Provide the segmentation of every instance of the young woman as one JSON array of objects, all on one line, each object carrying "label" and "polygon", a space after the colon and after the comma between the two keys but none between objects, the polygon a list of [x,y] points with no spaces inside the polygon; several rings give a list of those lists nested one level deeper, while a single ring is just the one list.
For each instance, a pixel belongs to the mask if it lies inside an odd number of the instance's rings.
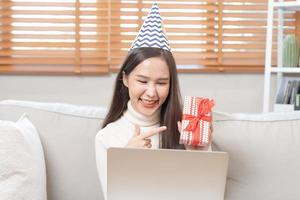
[{"label": "young woman", "polygon": [[154,4],[137,37],[116,78],[112,101],[107,115],[103,123],[103,129],[98,132],[95,142],[97,167],[104,195],[106,199],[107,187],[107,149],[111,147],[156,148],[179,149],[185,149],[185,146],[179,144],[180,133],[179,130],[182,113],[181,98],[178,81],[175,61],[169,47],[168,42],[164,34],[157,4]]},{"label": "young woman", "polygon": [[130,147],[153,148],[163,148],[184,149],[184,146],[179,144],[179,140],[180,134],[176,123],[181,120],[182,113],[179,88],[175,62],[171,52],[163,49],[147,47],[133,49],[129,54],[121,68],[119,74],[117,75],[113,97],[109,111],[103,123],[103,129],[99,131],[96,137],[96,158],[98,170],[103,191],[106,195],[106,152],[109,147]]}]

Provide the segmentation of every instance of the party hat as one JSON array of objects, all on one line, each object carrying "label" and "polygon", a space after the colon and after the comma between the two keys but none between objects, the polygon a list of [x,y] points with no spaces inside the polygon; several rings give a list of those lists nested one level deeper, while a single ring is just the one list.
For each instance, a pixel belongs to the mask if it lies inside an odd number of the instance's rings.
[{"label": "party hat", "polygon": [[136,48],[149,47],[159,48],[171,51],[168,40],[165,34],[163,26],[162,19],[159,12],[159,8],[157,4],[158,3],[154,3],[150,11],[139,32],[130,49],[131,50]]}]

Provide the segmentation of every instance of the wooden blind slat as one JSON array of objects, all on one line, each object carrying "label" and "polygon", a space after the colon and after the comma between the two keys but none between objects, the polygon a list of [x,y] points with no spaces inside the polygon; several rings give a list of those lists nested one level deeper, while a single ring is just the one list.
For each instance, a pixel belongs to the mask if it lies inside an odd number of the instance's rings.
[{"label": "wooden blind slat", "polygon": [[[61,24],[75,24],[74,19],[51,19],[47,18],[43,19],[31,18],[19,18],[15,19],[7,18],[2,18],[1,20],[0,18],[0,23],[5,24],[14,23],[18,22],[19,23],[48,23],[60,25]],[[97,24],[95,23],[105,24],[107,20],[108,19],[80,19],[80,25],[85,24]]]},{"label": "wooden blind slat", "polygon": [[[4,33],[1,35],[0,36],[0,41],[1,39],[3,40],[22,39],[26,39],[45,40],[50,40],[54,39],[58,40],[65,39],[72,39],[74,35],[70,34],[64,34],[54,35],[45,34],[41,35],[30,33],[32,34],[21,34],[15,35]],[[102,33],[98,33],[98,35],[92,35],[80,34],[82,40],[95,40],[99,41],[106,42],[108,41],[108,37],[107,34]]]},{"label": "wooden blind slat", "polygon": [[244,5],[228,5],[224,4],[223,9],[223,10],[228,12],[229,11],[247,11],[251,10],[252,12],[255,11],[266,11],[267,9],[267,4],[261,5],[251,4],[253,5],[249,4],[251,5],[248,4]]},{"label": "wooden blind slat", "polygon": [[[60,65],[51,66],[39,65],[34,66],[30,65],[13,65],[15,66],[9,65],[2,65],[0,68],[0,73],[4,73],[11,74],[11,73],[16,74],[60,74],[58,75],[64,74],[68,75],[69,74],[79,74],[78,72],[74,71],[73,67],[70,66]],[[106,67],[85,66],[85,67],[81,69],[80,74],[91,74],[91,75],[95,74],[99,74],[108,73],[109,69]]]},{"label": "wooden blind slat", "polygon": [[[32,58],[3,58],[0,60],[0,64],[32,64],[34,65],[39,64],[41,65],[47,63],[47,65],[51,64],[52,65],[73,65],[75,60],[75,58],[74,57],[69,59],[67,58],[56,57],[50,58],[44,57],[46,58],[38,58],[34,57],[34,59]],[[106,61],[105,60],[97,59],[98,58],[90,59],[83,59],[85,58],[81,59],[82,64],[104,65],[106,64]]]},{"label": "wooden blind slat", "polygon": [[[217,5],[213,3],[213,2],[208,5],[196,4],[169,4],[159,3],[160,10],[162,10],[159,12],[163,13],[164,9],[177,9],[179,12],[180,10],[181,9],[198,9],[209,10],[213,11],[216,10]],[[121,9],[128,8],[133,9],[137,8],[137,5],[132,3],[112,3],[112,12],[117,11],[118,11]],[[144,4],[144,7],[142,8],[145,12],[146,15],[149,11],[151,7],[151,4]]]},{"label": "wooden blind slat", "polygon": [[[68,2],[62,2],[64,1],[58,2],[53,2],[45,1],[47,2],[42,1],[38,2],[39,1],[33,1],[31,2],[27,1],[23,2],[19,1],[11,1],[7,2],[0,2],[0,7],[6,8],[17,7],[45,7],[53,7],[64,8],[68,7],[75,8],[76,6],[74,1],[74,3]],[[91,2],[87,2],[81,1],[80,9],[87,8],[93,8],[106,9],[106,11],[109,7],[109,1],[107,0],[97,0],[95,3]]]},{"label": "wooden blind slat", "polygon": [[[243,21],[225,21],[224,20],[223,25],[231,25],[248,26],[257,26],[261,27],[266,26],[266,21],[255,21],[245,20]],[[285,22],[284,24],[287,26],[295,26],[295,22]],[[274,26],[278,25],[277,24],[277,22],[274,22]]]},{"label": "wooden blind slat", "polygon": [[[48,57],[66,57],[73,58],[74,56],[74,51],[68,50],[70,51],[54,51],[46,50],[48,51],[34,50],[26,50],[28,51],[22,50],[0,50],[0,55],[5,56],[9,56],[12,54],[14,54],[16,56],[20,56],[29,55],[33,57],[43,57],[47,56]],[[106,50],[101,50],[103,51],[97,50],[99,51],[81,51],[81,55],[82,55],[86,58],[99,58],[103,59],[107,57],[105,55]]]}]

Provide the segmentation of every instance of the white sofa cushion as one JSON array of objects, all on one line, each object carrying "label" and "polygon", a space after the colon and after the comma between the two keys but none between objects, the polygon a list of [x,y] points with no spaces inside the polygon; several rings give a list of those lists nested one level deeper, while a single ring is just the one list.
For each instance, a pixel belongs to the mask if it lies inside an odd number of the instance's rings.
[{"label": "white sofa cushion", "polygon": [[5,100],[0,102],[0,119],[11,120],[15,120],[23,113],[27,113],[33,123],[38,129],[44,149],[46,163],[47,179],[47,186],[48,200],[80,200],[84,199],[93,200],[102,200],[102,193],[96,169],[94,145],[94,138],[101,127],[103,119],[106,113],[106,109],[99,107],[83,106],[79,106],[67,104],[55,103],[44,103],[24,101]]},{"label": "white sofa cushion", "polygon": [[227,200],[251,200],[255,199],[272,200],[276,200],[287,199],[292,200],[300,199],[300,192],[299,188],[300,182],[300,112],[293,112],[289,113],[246,114],[236,114],[214,113],[213,149],[229,152],[229,167],[225,198]]},{"label": "white sofa cushion", "polygon": [[24,114],[17,122],[7,121],[0,120],[0,200],[20,200],[24,199],[37,200],[47,200],[46,187],[46,173],[43,149],[41,143],[37,130]]}]

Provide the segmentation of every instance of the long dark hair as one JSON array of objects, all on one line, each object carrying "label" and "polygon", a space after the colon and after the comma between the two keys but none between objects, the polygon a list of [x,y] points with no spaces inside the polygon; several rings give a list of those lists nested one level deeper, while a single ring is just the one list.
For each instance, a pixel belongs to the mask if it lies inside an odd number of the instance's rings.
[{"label": "long dark hair", "polygon": [[175,149],[184,149],[184,145],[179,145],[179,140],[180,134],[177,127],[177,121],[181,121],[182,110],[181,97],[179,87],[177,74],[176,65],[174,58],[171,52],[158,48],[139,48],[131,50],[127,56],[117,76],[112,100],[109,111],[103,123],[103,129],[106,125],[119,119],[127,108],[127,103],[130,99],[128,89],[123,83],[123,74],[128,75],[133,71],[135,67],[145,60],[154,57],[158,57],[164,60],[169,68],[170,78],[170,84],[169,93],[165,101],[161,107],[160,120],[161,118],[160,124],[167,126],[166,132],[162,135],[160,147],[162,148]]}]

